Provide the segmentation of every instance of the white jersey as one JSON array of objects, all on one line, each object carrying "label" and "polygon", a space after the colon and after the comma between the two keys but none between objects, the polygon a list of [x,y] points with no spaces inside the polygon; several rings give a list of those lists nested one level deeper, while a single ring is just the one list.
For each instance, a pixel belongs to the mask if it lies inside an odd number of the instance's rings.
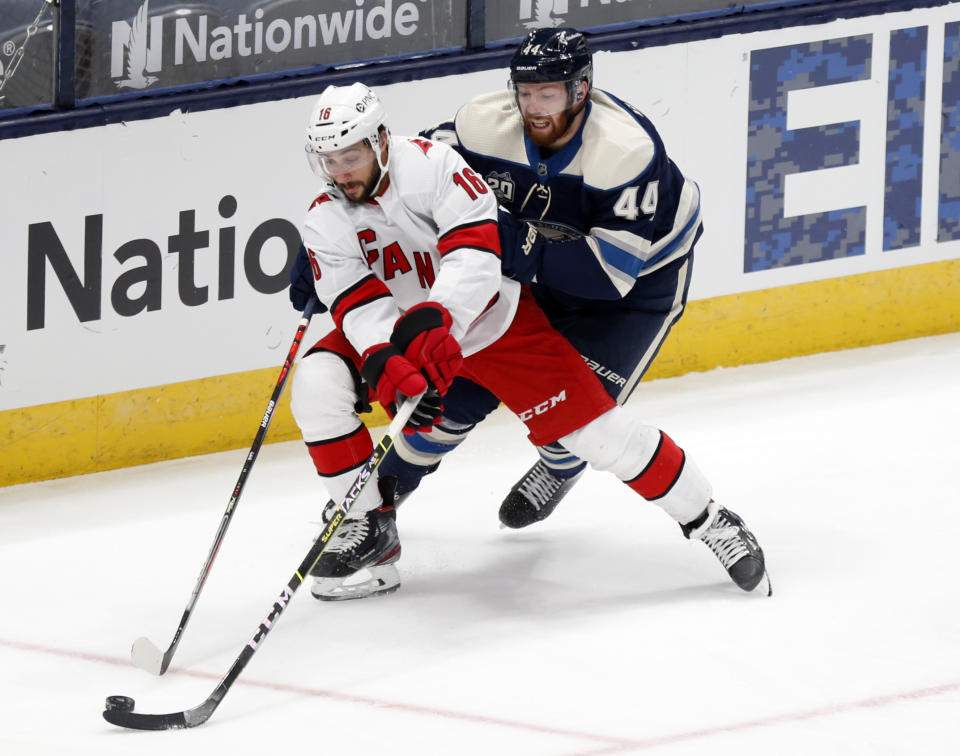
[{"label": "white jersey", "polygon": [[507,330],[516,310],[521,285],[502,276],[495,195],[449,146],[422,138],[391,136],[387,186],[374,198],[361,203],[352,202],[331,186],[312,203],[303,226],[303,242],[311,258],[317,295],[329,309],[334,321],[360,355],[373,346],[388,342],[397,318],[410,307],[428,300],[444,305],[453,319],[452,334],[458,341],[466,357],[495,341]]}]

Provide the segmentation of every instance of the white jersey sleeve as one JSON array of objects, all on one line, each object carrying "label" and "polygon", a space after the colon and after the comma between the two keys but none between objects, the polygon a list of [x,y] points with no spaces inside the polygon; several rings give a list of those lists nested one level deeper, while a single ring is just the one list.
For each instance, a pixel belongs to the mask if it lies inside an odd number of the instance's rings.
[{"label": "white jersey sleeve", "polygon": [[434,143],[427,152],[432,154],[436,171],[435,191],[433,199],[434,219],[438,228],[437,246],[441,256],[440,267],[429,298],[443,305],[452,314],[454,337],[461,341],[470,326],[487,308],[497,296],[501,288],[500,248],[497,227],[497,205],[495,197],[484,180],[473,171],[457,153],[446,145]]},{"label": "white jersey sleeve", "polygon": [[303,242],[311,259],[318,298],[329,308],[336,324],[361,355],[372,346],[388,342],[394,325],[400,313],[397,303],[386,285],[373,274],[364,257],[353,220],[349,217],[343,200],[326,192],[315,199],[308,212],[303,229]]}]

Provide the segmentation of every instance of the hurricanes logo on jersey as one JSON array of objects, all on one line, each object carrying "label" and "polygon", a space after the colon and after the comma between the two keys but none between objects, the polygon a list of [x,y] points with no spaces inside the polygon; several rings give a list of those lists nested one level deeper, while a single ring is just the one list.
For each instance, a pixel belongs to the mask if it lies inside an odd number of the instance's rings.
[{"label": "hurricanes logo on jersey", "polygon": [[433,143],[427,140],[419,138],[415,138],[410,140],[414,144],[418,146],[423,152],[425,156],[433,146]]}]

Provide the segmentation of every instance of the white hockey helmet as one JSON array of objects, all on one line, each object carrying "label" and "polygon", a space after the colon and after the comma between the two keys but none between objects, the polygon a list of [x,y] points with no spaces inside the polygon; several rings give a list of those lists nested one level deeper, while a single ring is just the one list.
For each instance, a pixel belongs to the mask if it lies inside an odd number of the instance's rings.
[{"label": "white hockey helmet", "polygon": [[388,142],[389,135],[385,109],[376,94],[362,83],[356,82],[348,86],[328,86],[316,101],[309,118],[306,133],[306,155],[312,170],[324,179],[330,180],[330,174],[325,168],[323,154],[339,151],[363,141],[371,147],[383,175],[389,163],[389,150],[385,161],[381,156],[381,146]]}]

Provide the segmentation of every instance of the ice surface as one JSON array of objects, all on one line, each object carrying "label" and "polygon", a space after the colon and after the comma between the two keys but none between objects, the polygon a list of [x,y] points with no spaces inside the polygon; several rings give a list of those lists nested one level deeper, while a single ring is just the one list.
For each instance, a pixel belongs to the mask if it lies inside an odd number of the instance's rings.
[{"label": "ice surface", "polygon": [[129,663],[130,644],[143,634],[166,649],[188,600],[242,465],[244,450],[0,490],[0,751],[4,754],[199,754],[308,753],[566,756],[612,754],[960,754],[960,501],[956,472],[960,456],[960,333],[641,384],[629,407],[673,436],[712,479],[718,500],[743,516],[766,550],[775,593],[771,599],[738,591],[703,544],[687,542],[670,519],[608,476],[588,471],[549,521],[522,531],[499,530],[496,513],[502,495],[535,458],[518,421],[501,408],[400,511],[403,588],[391,596],[356,602],[320,603],[303,587],[208,724],[188,731],[154,733],[117,730],[100,717],[106,695],[132,695],[143,713],[178,711],[201,704],[236,658],[303,557],[319,524],[322,491],[300,442],[264,447],[169,673],[153,678]]}]

